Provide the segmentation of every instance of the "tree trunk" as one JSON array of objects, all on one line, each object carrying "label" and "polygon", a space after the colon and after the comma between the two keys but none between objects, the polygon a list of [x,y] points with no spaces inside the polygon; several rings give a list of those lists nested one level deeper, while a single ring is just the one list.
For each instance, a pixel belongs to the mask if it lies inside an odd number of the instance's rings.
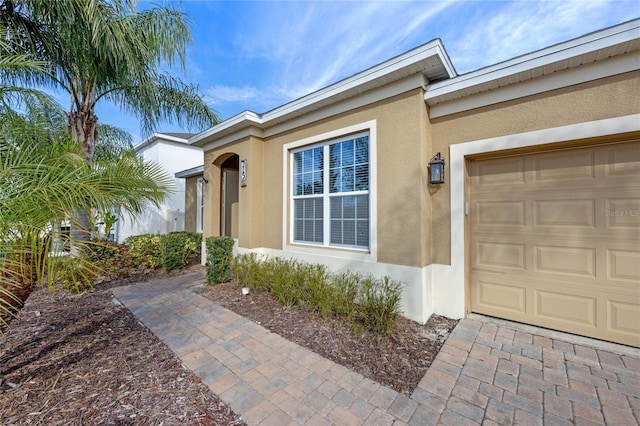
[{"label": "tree trunk", "polygon": [[[97,126],[98,118],[87,102],[85,102],[80,105],[78,112],[73,110],[67,114],[69,133],[72,139],[77,142],[82,149],[86,163],[91,166],[97,138]],[[72,223],[70,234],[72,241],[89,241],[91,237],[90,228],[90,206],[80,206],[76,213],[76,223]],[[72,243],[72,255],[81,255],[82,249]],[[84,92],[83,95],[91,97]]]}]

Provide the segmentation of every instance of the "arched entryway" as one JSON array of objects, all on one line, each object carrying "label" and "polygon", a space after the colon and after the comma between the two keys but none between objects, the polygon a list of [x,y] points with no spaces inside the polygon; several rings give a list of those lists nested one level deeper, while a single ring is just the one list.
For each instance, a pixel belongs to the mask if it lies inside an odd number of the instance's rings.
[{"label": "arched entryway", "polygon": [[220,221],[220,235],[234,238],[238,238],[238,211],[239,189],[239,155],[233,154],[224,160],[220,166],[221,174],[221,191],[220,198],[221,202]]}]

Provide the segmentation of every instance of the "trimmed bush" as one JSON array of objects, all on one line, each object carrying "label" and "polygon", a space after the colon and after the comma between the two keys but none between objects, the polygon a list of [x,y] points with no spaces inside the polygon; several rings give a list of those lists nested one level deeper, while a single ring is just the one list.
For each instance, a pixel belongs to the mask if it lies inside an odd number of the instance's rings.
[{"label": "trimmed bush", "polygon": [[158,268],[161,264],[161,235],[153,234],[145,234],[141,235],[128,237],[125,243],[129,249],[129,253],[131,260],[132,266],[137,267],[146,267],[154,269]]},{"label": "trimmed bush", "polygon": [[206,239],[206,253],[207,251],[206,267],[207,279],[209,283],[220,283],[228,281],[231,276],[231,269],[233,258],[233,250],[234,240],[230,237],[223,236],[219,237],[210,237]]},{"label": "trimmed bush", "polygon": [[201,237],[199,234],[188,232],[172,232],[161,237],[161,247],[160,262],[163,267],[168,271],[184,268],[190,264],[200,251]]}]

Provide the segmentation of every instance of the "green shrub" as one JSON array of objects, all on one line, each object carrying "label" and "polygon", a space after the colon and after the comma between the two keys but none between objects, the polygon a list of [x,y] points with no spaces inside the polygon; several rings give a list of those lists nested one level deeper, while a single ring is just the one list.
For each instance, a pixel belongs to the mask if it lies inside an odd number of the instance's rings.
[{"label": "green shrub", "polygon": [[285,306],[292,306],[300,303],[302,295],[302,282],[303,278],[301,275],[300,264],[296,261],[275,257],[264,261],[262,265],[264,273],[264,278],[269,287],[269,291],[275,296],[279,303]]},{"label": "green shrub", "polygon": [[206,248],[207,256],[206,263],[207,279],[209,283],[220,283],[228,281],[231,276],[231,267],[233,259],[233,249],[234,241],[231,237],[222,236],[218,237],[210,237],[206,239]]},{"label": "green shrub", "polygon": [[200,251],[201,237],[199,234],[188,232],[172,232],[161,237],[161,245],[160,264],[168,271],[181,269],[189,265],[194,259]]},{"label": "green shrub", "polygon": [[97,270],[101,275],[108,276],[112,278],[119,278],[128,276],[130,267],[132,266],[132,261],[129,255],[129,250],[127,246],[123,244],[119,244],[102,239],[92,241],[86,246],[85,250],[88,260],[94,264]]},{"label": "green shrub", "polygon": [[153,269],[158,268],[161,264],[161,236],[156,234],[145,234],[141,235],[128,237],[125,243],[129,249],[129,255],[131,259],[131,263],[133,267],[147,267]]},{"label": "green shrub", "polygon": [[95,269],[96,265],[90,265],[85,261],[73,256],[65,256],[57,265],[57,277],[62,288],[72,292],[79,293],[92,288],[94,279],[98,276],[98,271]]},{"label": "green shrub", "polygon": [[394,325],[400,313],[402,288],[399,282],[390,280],[390,278],[385,276],[381,279],[375,279],[370,276],[360,280],[357,298],[353,318],[356,323],[361,325],[366,329],[377,334],[386,334],[390,332]]},{"label": "green shrub", "polygon": [[301,300],[310,310],[316,312],[325,317],[335,312],[334,306],[336,302],[334,289],[331,284],[330,275],[324,265],[316,264],[299,264],[298,285],[300,286]]},{"label": "green shrub", "polygon": [[336,316],[351,316],[355,308],[355,302],[358,295],[358,288],[361,277],[360,275],[349,271],[331,275],[332,300],[334,301],[332,306],[333,312]]},{"label": "green shrub", "polygon": [[348,318],[352,321],[354,330],[364,330],[379,334],[386,334],[391,331],[399,315],[402,289],[401,284],[386,277],[379,279],[350,272],[335,274],[329,273],[324,265],[310,264],[290,259],[274,257],[260,261],[256,254],[246,254],[236,257],[233,267],[233,277],[239,286],[245,286],[255,291],[266,291],[272,294],[279,303],[285,306],[298,305],[323,316],[335,315]]}]

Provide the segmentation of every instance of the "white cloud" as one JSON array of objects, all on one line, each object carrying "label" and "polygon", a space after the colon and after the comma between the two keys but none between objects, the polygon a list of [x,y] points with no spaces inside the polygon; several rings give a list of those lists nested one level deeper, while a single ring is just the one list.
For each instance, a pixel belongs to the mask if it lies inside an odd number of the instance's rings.
[{"label": "white cloud", "polygon": [[578,1],[553,1],[496,3],[496,8],[484,9],[471,19],[461,23],[455,30],[449,31],[445,45],[458,72],[465,72],[502,61],[546,47],[625,20],[625,13],[629,8],[619,6],[629,2],[611,1]]},{"label": "white cloud", "polygon": [[207,103],[214,105],[226,102],[240,102],[254,99],[258,96],[259,91],[256,87],[246,86],[237,87],[221,85],[216,85],[209,88],[204,91],[204,98]]},{"label": "white cloud", "polygon": [[[466,72],[548,46],[631,18],[629,11],[634,9],[632,2],[616,0],[516,1],[449,1],[369,1],[233,2],[233,13],[229,12],[228,25],[223,31],[228,31],[221,45],[226,48],[222,65],[225,84],[209,84],[205,99],[221,111],[228,110],[228,116],[245,109],[263,112],[308,94],[436,38],[441,38],[458,72]],[[195,72],[199,77],[209,71],[204,64]]]}]

